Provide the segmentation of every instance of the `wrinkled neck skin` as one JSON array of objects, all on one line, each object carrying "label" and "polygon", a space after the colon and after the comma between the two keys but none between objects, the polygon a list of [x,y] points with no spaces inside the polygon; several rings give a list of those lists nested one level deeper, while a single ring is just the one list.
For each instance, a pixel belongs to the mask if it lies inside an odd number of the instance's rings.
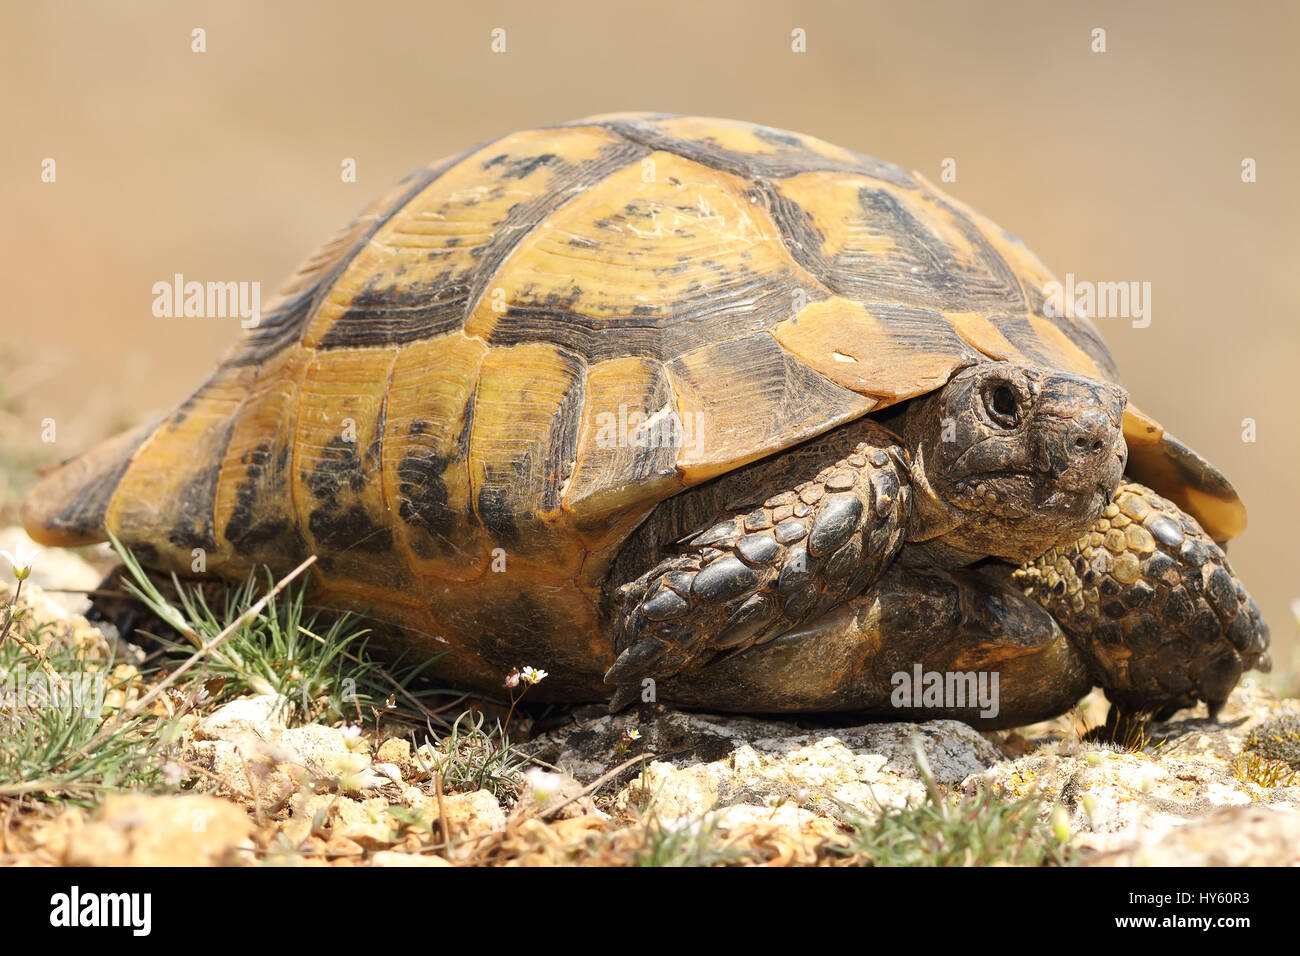
[{"label": "wrinkled neck skin", "polygon": [[954,569],[971,565],[989,556],[964,549],[945,541],[944,537],[956,529],[960,519],[941,499],[929,480],[927,473],[926,450],[923,445],[915,445],[910,449],[911,457],[912,512],[909,518],[907,537],[908,547],[903,550],[900,559],[910,566],[928,566]]},{"label": "wrinkled neck skin", "polygon": [[908,520],[906,558],[946,568],[960,567],[991,557],[1019,564],[1077,537],[1092,524],[1111,499],[1122,478],[1127,453],[1122,434],[1122,416],[1127,394],[1112,384],[1054,370],[1010,363],[988,363],[958,371],[945,387],[913,403],[901,421],[903,442],[911,458],[912,511]]},{"label": "wrinkled neck skin", "polygon": [[906,556],[920,558],[922,562],[948,568],[962,567],[987,557],[942,540],[957,529],[966,516],[946,502],[931,480],[932,470],[930,440],[934,432],[943,429],[944,410],[939,391],[911,404],[902,425],[902,435],[911,460],[912,511],[908,522]]}]

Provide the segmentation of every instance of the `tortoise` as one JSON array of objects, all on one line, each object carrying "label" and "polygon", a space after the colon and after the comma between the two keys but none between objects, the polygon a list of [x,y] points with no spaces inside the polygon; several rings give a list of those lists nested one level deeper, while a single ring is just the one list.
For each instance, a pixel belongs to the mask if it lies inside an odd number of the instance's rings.
[{"label": "tortoise", "polygon": [[[497,692],[512,669],[529,664],[550,674],[532,693],[542,700],[625,704],[650,699],[722,711],[849,711],[889,719],[952,715],[984,727],[1010,726],[1063,712],[1097,684],[1123,712],[1168,712],[1206,700],[1213,715],[1246,668],[1268,668],[1268,629],[1219,546],[1245,528],[1245,510],[1226,477],[1128,401],[1111,355],[1090,319],[1049,307],[1049,272],[1020,241],[914,173],[804,135],[741,122],[662,114],[617,114],[510,134],[422,169],[397,185],[305,262],[203,385],[166,417],[116,437],[45,476],[23,505],[27,531],[46,545],[83,545],[114,534],[152,569],[239,579],[261,564],[283,574],[313,553],[312,592],[322,606],[363,611],[382,624],[391,649],[438,656],[435,673],[466,688]],[[998,680],[995,707],[960,699],[965,680],[990,674]]]}]

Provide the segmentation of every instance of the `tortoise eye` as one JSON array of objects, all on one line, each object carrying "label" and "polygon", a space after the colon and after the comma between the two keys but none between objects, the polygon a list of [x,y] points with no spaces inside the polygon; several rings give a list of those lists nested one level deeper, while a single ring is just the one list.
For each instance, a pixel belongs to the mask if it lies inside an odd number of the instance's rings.
[{"label": "tortoise eye", "polygon": [[1019,401],[1013,389],[1005,384],[999,384],[994,387],[987,396],[986,403],[990,416],[999,424],[1008,428],[1015,427],[1019,421]]}]

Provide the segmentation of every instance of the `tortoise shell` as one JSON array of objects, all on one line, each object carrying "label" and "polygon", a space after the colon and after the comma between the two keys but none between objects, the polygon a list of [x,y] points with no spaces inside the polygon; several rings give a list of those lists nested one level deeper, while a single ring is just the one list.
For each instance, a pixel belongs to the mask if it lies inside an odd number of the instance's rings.
[{"label": "tortoise shell", "polygon": [[[622,542],[658,503],[685,488],[942,385],[956,369],[980,361],[1015,359],[1115,381],[1115,363],[1091,321],[1044,314],[1046,269],[1020,241],[922,179],[892,165],[795,133],[726,120],[631,113],[515,133],[422,169],[399,184],[309,259],[203,385],[162,422],[123,434],[47,476],[26,504],[25,524],[47,544],[84,544],[112,531],[152,566],[189,572],[200,548],[208,570],[235,576],[262,562],[281,572],[315,552],[325,599],[371,610],[417,634],[445,640],[464,651],[460,677],[498,676],[501,660],[548,661],[558,693],[566,666],[589,677],[609,664],[610,647],[598,624],[601,579]],[[1240,532],[1245,513],[1225,478],[1132,406],[1125,420],[1131,474],[1191,511],[1218,540]]]}]

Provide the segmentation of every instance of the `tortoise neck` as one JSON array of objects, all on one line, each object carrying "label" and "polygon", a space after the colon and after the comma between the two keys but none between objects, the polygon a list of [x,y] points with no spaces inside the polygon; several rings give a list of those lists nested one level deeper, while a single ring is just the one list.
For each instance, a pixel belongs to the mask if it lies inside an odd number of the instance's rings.
[{"label": "tortoise neck", "polygon": [[918,443],[911,448],[910,475],[912,491],[912,509],[908,519],[906,539],[909,543],[923,544],[946,535],[956,527],[957,521],[946,504],[934,489],[927,474],[926,450],[924,444]]}]

